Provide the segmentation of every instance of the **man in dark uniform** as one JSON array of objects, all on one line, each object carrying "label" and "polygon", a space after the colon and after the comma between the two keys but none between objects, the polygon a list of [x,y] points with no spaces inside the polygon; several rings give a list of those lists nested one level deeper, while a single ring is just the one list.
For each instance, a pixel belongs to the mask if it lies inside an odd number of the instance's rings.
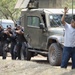
[{"label": "man in dark uniform", "polygon": [[0,54],[2,57],[3,51],[3,41],[4,41],[2,36],[3,34],[3,30],[4,30],[1,24],[0,26]]},{"label": "man in dark uniform", "polygon": [[11,47],[10,51],[11,55],[11,59],[14,60],[15,59],[14,54],[14,48],[16,44],[16,36],[14,30],[15,29],[12,29],[8,31],[11,32],[12,35],[10,37],[11,43]]},{"label": "man in dark uniform", "polygon": [[[15,31],[16,35],[16,39],[17,43],[15,48],[14,51],[17,52],[17,56],[20,61],[21,59],[21,51],[22,45],[25,41],[27,44],[27,42],[24,36],[24,30],[19,24],[17,27],[16,25],[16,30]],[[15,55],[16,57],[16,52]],[[25,54],[24,53],[24,55],[25,55]]]},{"label": "man in dark uniform", "polygon": [[6,59],[7,53],[8,50],[9,52],[9,47],[7,47],[11,45],[10,50],[10,51],[12,59],[14,59],[14,55],[13,51],[15,44],[15,35],[14,37],[13,32],[11,28],[11,25],[8,25],[6,30],[3,31],[3,37],[4,41],[3,52],[3,59]]}]

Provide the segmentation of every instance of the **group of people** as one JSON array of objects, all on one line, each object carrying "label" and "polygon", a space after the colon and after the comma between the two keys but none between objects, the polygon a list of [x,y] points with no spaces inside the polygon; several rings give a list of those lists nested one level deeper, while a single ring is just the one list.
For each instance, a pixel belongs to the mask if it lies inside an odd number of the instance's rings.
[{"label": "group of people", "polygon": [[6,59],[8,50],[11,54],[11,59],[14,60],[18,58],[20,61],[21,59],[21,49],[23,49],[23,52],[24,58],[26,54],[25,55],[26,52],[25,51],[26,45],[27,47],[27,42],[24,36],[24,28],[22,26],[18,25],[14,26],[16,27],[12,29],[11,25],[8,25],[6,29],[4,29],[3,30],[2,25],[0,25],[0,41],[2,49],[2,59]]}]

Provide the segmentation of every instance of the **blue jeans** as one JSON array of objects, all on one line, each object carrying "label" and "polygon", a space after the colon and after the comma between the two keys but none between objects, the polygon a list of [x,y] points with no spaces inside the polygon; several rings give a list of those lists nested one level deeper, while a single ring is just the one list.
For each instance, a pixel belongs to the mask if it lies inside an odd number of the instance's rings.
[{"label": "blue jeans", "polygon": [[64,47],[63,49],[62,60],[61,64],[61,68],[67,68],[68,62],[71,56],[72,60],[72,69],[75,69],[75,47]]}]

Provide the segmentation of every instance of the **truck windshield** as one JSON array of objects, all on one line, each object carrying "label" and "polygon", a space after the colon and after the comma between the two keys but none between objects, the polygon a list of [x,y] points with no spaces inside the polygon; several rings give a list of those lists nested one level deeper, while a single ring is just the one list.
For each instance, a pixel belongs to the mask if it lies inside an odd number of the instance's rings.
[{"label": "truck windshield", "polygon": [[[62,26],[61,19],[62,18],[62,14],[50,14],[49,16],[50,22],[50,26],[53,27],[57,27]],[[65,20],[67,23],[70,23],[72,19],[72,15],[68,14],[70,15],[66,15]]]}]

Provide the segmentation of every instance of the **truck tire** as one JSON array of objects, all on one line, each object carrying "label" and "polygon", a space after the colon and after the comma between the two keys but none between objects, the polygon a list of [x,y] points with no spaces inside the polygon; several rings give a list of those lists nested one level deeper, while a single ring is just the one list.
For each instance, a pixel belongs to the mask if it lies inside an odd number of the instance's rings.
[{"label": "truck tire", "polygon": [[27,61],[31,60],[31,53],[30,50],[29,52],[27,48],[26,53],[26,60],[29,60]]},{"label": "truck tire", "polygon": [[30,59],[31,61],[32,54],[33,53],[29,51],[28,47],[30,47],[29,43],[28,45],[27,43],[26,54],[26,58],[25,59],[29,61]]},{"label": "truck tire", "polygon": [[21,53],[21,60],[30,60],[31,59],[31,55],[29,51],[28,50],[28,46],[30,46],[25,43],[22,44]]},{"label": "truck tire", "polygon": [[60,46],[56,43],[52,43],[49,48],[48,59],[49,57],[49,63],[53,66],[57,66],[61,64],[62,52],[62,50]]}]

